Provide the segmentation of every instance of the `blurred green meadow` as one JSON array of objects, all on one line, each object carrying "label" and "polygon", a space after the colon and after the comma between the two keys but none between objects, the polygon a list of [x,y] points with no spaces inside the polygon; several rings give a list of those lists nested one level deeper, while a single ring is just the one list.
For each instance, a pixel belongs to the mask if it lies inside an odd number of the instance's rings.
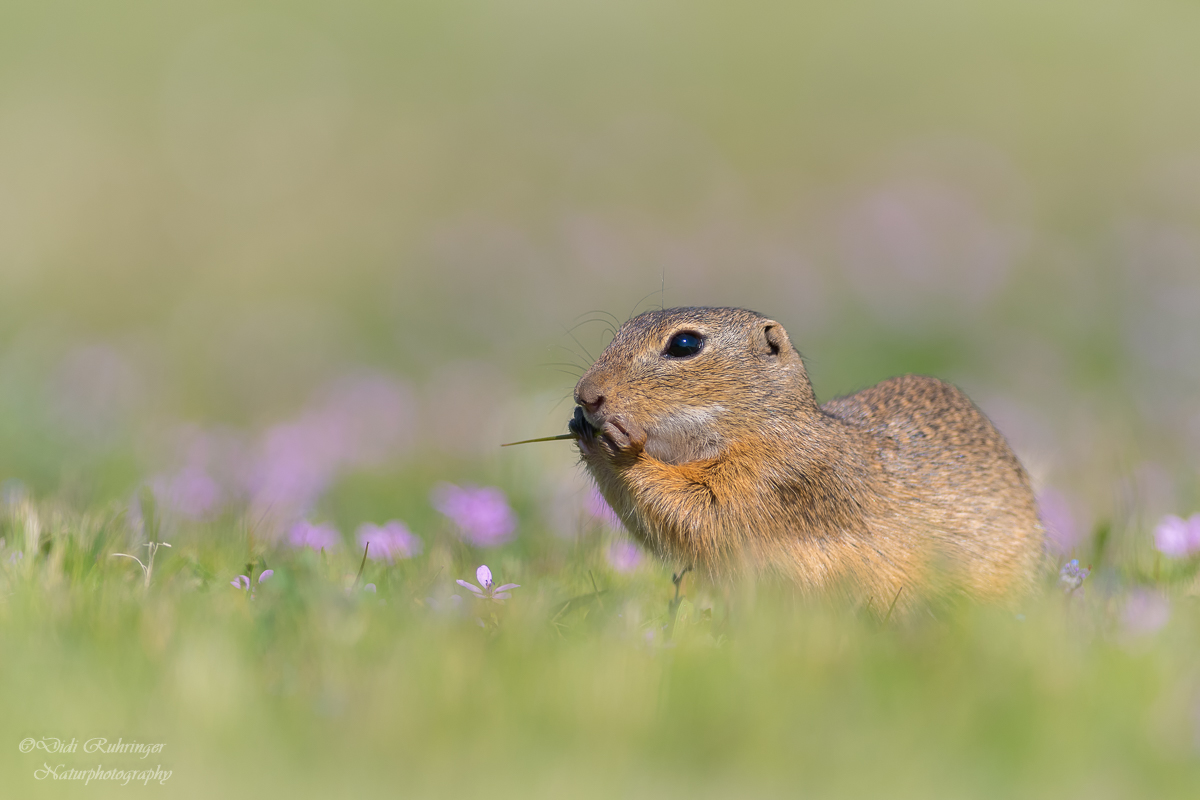
[{"label": "blurred green meadow", "polygon": [[[1200,7],[1180,2],[537,2],[11,2],[0,7],[0,796],[401,797],[1195,797],[1200,795],[1200,390]],[[500,442],[564,432],[576,378],[630,313],[659,305],[743,305],[779,319],[801,351],[822,400],[910,371],[958,383],[999,426],[1033,476],[1048,533],[1043,589],[1017,613],[963,606],[916,619],[802,602],[769,585],[733,602],[689,576],[676,605],[673,570],[634,550],[596,501],[568,441],[500,450]],[[53,775],[99,767],[170,777],[72,780]],[[163,745],[154,752],[96,752],[96,739]],[[475,597],[484,563],[509,598]]]}]

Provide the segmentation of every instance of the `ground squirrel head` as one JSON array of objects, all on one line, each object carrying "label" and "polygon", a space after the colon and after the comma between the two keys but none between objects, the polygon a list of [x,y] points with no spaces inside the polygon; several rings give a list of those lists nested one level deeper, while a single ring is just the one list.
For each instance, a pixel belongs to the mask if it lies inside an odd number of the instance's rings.
[{"label": "ground squirrel head", "polygon": [[801,359],[780,324],[755,312],[734,308],[676,308],[644,312],[623,324],[602,354],[578,382],[574,395],[578,407],[572,429],[586,434],[591,426],[603,437],[580,436],[580,445],[586,457],[590,441],[616,450],[643,449],[652,457],[674,464],[716,457],[738,436],[760,435],[804,413],[817,413],[817,405]]}]

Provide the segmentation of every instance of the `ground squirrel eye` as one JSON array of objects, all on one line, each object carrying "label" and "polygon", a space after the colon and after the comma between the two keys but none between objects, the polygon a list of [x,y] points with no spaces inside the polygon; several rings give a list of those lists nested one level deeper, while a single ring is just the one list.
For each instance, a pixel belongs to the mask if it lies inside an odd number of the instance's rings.
[{"label": "ground squirrel eye", "polygon": [[686,331],[674,334],[668,343],[664,355],[673,358],[685,358],[697,354],[703,346],[704,338],[698,333]]}]

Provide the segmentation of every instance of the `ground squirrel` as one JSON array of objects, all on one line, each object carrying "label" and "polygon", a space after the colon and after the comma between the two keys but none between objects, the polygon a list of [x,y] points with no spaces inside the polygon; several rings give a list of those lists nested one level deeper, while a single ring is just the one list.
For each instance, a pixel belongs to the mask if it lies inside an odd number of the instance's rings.
[{"label": "ground squirrel", "polygon": [[870,388],[819,406],[801,358],[781,324],[751,311],[732,308],[676,308],[645,312],[627,321],[575,387],[576,410],[570,424],[585,464],[605,498],[635,538],[660,557],[720,580],[748,570],[777,574],[814,593],[839,587],[881,607],[903,593],[909,602],[953,592],[991,601],[1017,597],[1033,583],[1044,538],[1028,476],[999,432],[960,390],[937,379],[912,375],[886,380]]}]

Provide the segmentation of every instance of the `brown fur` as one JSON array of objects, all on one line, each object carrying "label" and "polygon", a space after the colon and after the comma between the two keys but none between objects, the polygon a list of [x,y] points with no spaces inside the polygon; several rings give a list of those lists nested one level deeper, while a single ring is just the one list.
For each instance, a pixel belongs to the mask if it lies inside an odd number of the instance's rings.
[{"label": "brown fur", "polygon": [[[1030,588],[1042,549],[1042,532],[1027,475],[1000,434],[961,391],[936,379],[911,375],[888,380],[856,394],[818,405],[801,359],[780,324],[747,310],[724,308],[680,308],[647,312],[627,321],[575,388],[576,416],[572,422],[584,462],[604,496],[636,539],[658,556],[721,580],[747,571],[778,573],[809,594],[839,588],[884,605],[904,593],[902,604],[959,591],[986,601],[1012,598]],[[706,338],[700,353],[677,360],[663,355],[671,336],[685,330]]]}]

